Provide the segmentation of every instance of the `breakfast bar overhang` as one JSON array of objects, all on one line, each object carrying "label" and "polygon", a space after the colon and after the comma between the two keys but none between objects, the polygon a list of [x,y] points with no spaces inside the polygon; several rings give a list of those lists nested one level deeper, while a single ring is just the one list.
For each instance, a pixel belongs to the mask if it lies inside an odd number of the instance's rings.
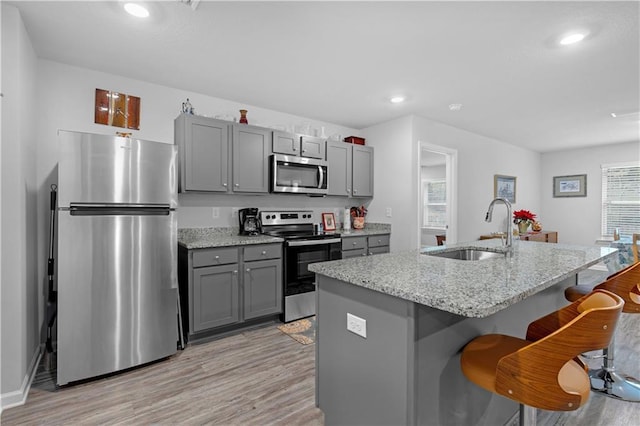
[{"label": "breakfast bar overhang", "polygon": [[[530,322],[567,304],[563,296],[564,288],[577,283],[577,273],[615,254],[616,249],[519,241],[515,241],[509,254],[481,260],[456,260],[432,255],[462,248],[500,252],[504,250],[499,240],[488,240],[432,248],[314,264],[308,268],[317,274],[316,404],[324,411],[326,425],[499,425],[507,423],[518,412],[518,403],[490,393],[467,381],[460,369],[460,352],[467,342],[482,334],[500,333],[523,337]],[[347,313],[358,318],[348,326]]]}]

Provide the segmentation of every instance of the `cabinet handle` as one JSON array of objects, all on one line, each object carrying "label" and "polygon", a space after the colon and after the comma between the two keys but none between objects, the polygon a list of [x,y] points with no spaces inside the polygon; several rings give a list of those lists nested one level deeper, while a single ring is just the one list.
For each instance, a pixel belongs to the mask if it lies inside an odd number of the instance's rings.
[{"label": "cabinet handle", "polygon": [[371,252],[369,252],[368,255],[373,255],[373,253]]},{"label": "cabinet handle", "polygon": [[263,252],[260,254],[265,255],[268,253],[266,251],[261,251]]},{"label": "cabinet handle", "polygon": [[353,243],[352,241],[352,245],[354,245],[354,246],[358,243],[354,241]]},{"label": "cabinet handle", "polygon": [[250,272],[251,270],[252,269],[248,268],[247,267],[246,272]]},{"label": "cabinet handle", "polygon": [[218,255],[217,254],[214,258],[215,260],[219,260],[220,256]]},{"label": "cabinet handle", "polygon": [[357,194],[357,190],[354,189],[353,192],[353,194]]},{"label": "cabinet handle", "polygon": [[238,187],[239,187],[239,184],[237,183],[233,186]]},{"label": "cabinet handle", "polygon": [[381,240],[379,239],[376,241],[379,243],[381,243]]},{"label": "cabinet handle", "polygon": [[304,149],[303,148],[302,153],[306,153],[307,151],[308,150]]},{"label": "cabinet handle", "polygon": [[238,272],[239,271],[235,270],[233,272],[234,276],[236,274],[238,274]]},{"label": "cabinet handle", "polygon": [[223,183],[223,186],[226,187],[227,187],[227,183]]},{"label": "cabinet handle", "polygon": [[351,191],[348,187],[346,191],[348,193],[350,193]]},{"label": "cabinet handle", "polygon": [[367,253],[366,252],[361,255],[363,256],[367,256]]}]

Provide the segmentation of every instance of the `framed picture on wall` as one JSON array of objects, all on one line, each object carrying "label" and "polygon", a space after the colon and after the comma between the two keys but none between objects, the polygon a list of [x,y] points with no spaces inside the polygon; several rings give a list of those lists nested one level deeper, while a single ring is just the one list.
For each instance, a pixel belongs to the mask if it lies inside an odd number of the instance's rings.
[{"label": "framed picture on wall", "polygon": [[553,177],[553,197],[587,197],[587,187],[586,174],[579,175],[557,176]]},{"label": "framed picture on wall", "polygon": [[499,175],[494,175],[494,198],[504,198],[511,202],[511,203],[515,203],[516,199],[516,177],[511,176]]}]

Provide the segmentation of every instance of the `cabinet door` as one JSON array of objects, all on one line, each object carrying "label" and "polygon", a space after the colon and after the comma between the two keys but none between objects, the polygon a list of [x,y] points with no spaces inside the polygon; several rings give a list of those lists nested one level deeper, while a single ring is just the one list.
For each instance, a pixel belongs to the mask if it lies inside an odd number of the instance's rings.
[{"label": "cabinet door", "polygon": [[246,262],[243,282],[244,300],[244,319],[246,320],[272,314],[282,313],[282,294],[283,290],[282,273],[282,260],[280,259],[262,261]]},{"label": "cabinet door", "polygon": [[352,145],[343,142],[327,141],[326,146],[326,157],[328,165],[328,169],[327,173],[328,177],[328,195],[351,196],[352,174],[351,170],[352,164]]},{"label": "cabinet door", "polygon": [[273,152],[278,153],[290,155],[298,155],[299,153],[298,149],[300,144],[298,136],[294,134],[280,131],[273,131]]},{"label": "cabinet door", "polygon": [[241,192],[264,193],[268,193],[268,162],[269,150],[271,145],[272,131],[265,129],[243,125],[233,125],[233,150],[232,154],[233,160],[233,192]]},{"label": "cabinet door", "polygon": [[181,115],[175,121],[175,135],[180,154],[180,183],[179,188],[180,192],[195,191],[228,192],[228,150],[229,146],[228,131],[229,125],[225,122],[208,118],[188,115]]},{"label": "cabinet door", "polygon": [[326,156],[325,152],[326,150],[326,140],[322,138],[309,136],[302,136],[300,139],[301,151],[300,155],[304,157],[315,158],[325,160]]},{"label": "cabinet door", "polygon": [[358,145],[353,145],[352,170],[352,183],[353,187],[352,196],[357,197],[373,197],[373,148],[371,147]]},{"label": "cabinet door", "polygon": [[359,249],[342,251],[342,259],[346,259],[356,257],[366,256],[367,254],[367,249],[365,248],[361,248],[363,249]]},{"label": "cabinet door", "polygon": [[368,254],[371,255],[373,255],[385,253],[389,253],[391,251],[390,250],[389,246],[377,246],[375,247],[370,247],[369,250]]},{"label": "cabinet door", "polygon": [[238,264],[193,269],[192,318],[191,317],[192,333],[240,321],[239,302]]}]

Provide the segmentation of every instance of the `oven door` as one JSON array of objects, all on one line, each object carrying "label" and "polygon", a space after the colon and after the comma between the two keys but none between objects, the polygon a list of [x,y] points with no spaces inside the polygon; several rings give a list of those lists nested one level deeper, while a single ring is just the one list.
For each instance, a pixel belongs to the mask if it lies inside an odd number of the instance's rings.
[{"label": "oven door", "polygon": [[327,194],[327,163],[322,160],[284,155],[274,154],[271,158],[271,192],[297,193],[306,194]]},{"label": "oven door", "polygon": [[315,274],[309,271],[308,266],[313,263],[322,262],[341,258],[341,238],[329,238],[331,239],[311,240],[291,240],[287,241],[285,253],[285,270],[284,274],[285,282],[284,293],[285,297],[308,292],[313,292],[315,289]]}]

